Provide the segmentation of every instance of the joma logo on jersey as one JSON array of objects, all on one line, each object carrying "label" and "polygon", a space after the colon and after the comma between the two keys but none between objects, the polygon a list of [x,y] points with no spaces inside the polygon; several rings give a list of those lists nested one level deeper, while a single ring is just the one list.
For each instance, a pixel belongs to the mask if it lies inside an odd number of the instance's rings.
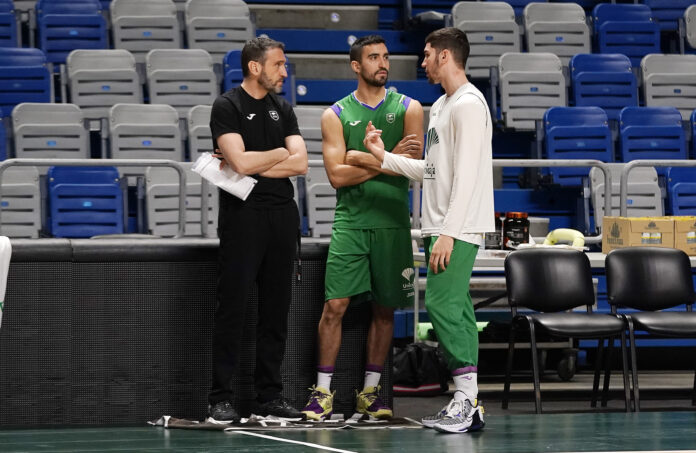
[{"label": "joma logo on jersey", "polygon": [[427,137],[427,143],[426,148],[429,149],[432,145],[439,144],[439,137],[435,128],[433,127],[428,130]]}]

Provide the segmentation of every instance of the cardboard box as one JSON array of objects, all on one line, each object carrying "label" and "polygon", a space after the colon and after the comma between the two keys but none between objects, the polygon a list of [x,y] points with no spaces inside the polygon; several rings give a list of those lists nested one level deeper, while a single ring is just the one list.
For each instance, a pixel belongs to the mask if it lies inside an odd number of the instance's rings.
[{"label": "cardboard box", "polygon": [[684,216],[682,217],[673,217],[675,234],[674,239],[674,247],[683,251],[691,256],[696,256],[696,216]]},{"label": "cardboard box", "polygon": [[669,217],[603,217],[603,226],[602,251],[605,254],[614,249],[635,246],[669,247],[670,248],[674,247],[674,219]]}]

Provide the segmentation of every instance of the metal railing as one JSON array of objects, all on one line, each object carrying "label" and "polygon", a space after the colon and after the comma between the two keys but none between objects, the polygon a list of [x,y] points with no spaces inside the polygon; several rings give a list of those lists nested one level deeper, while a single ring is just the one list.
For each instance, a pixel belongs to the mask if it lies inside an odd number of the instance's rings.
[{"label": "metal railing", "polygon": [[625,164],[622,170],[620,184],[620,215],[624,217],[627,216],[628,180],[628,176],[631,170],[637,167],[696,167],[696,161],[692,160],[634,160]]},{"label": "metal railing", "polygon": [[[0,162],[0,199],[2,199],[2,175],[7,168],[14,166],[69,166],[92,167],[113,166],[136,167],[170,167],[175,169],[179,175],[179,208],[178,231],[174,238],[179,238],[184,237],[185,231],[186,180],[186,175],[184,170],[179,163],[171,160],[155,159],[48,159],[26,158],[18,158],[16,159],[10,159]],[[0,203],[0,232],[2,225],[1,220],[2,208]]]}]

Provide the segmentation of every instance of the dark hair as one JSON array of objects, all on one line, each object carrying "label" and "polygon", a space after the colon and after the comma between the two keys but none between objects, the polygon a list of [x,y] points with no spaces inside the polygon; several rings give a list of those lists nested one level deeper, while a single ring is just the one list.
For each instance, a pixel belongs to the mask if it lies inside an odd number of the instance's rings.
[{"label": "dark hair", "polygon": [[425,42],[430,44],[432,48],[436,49],[438,55],[441,50],[446,49],[450,51],[456,64],[464,70],[470,51],[470,46],[466,34],[460,29],[452,27],[448,27],[432,31],[426,38]]},{"label": "dark hair", "polygon": [[369,35],[358,38],[354,41],[350,48],[349,57],[350,55],[350,61],[355,61],[360,62],[362,55],[362,51],[365,46],[376,44],[385,44],[385,41],[383,37],[379,35]]},{"label": "dark hair", "polygon": [[258,62],[262,64],[265,62],[266,52],[271,49],[278,48],[284,51],[284,43],[268,38],[262,37],[258,37],[247,41],[244,46],[241,53],[241,63],[243,76],[246,77],[249,75],[249,62],[254,61]]}]

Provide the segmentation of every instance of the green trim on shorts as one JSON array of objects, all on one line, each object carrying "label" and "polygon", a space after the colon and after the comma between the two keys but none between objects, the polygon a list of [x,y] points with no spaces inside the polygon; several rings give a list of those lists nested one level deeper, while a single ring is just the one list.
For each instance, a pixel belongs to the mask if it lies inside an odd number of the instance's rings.
[{"label": "green trim on shorts", "polygon": [[410,229],[403,228],[367,229],[349,229],[334,226],[327,259],[325,279],[325,300],[357,296],[369,292],[372,300],[382,306],[398,308],[413,305],[415,292],[414,285],[415,276]]}]

